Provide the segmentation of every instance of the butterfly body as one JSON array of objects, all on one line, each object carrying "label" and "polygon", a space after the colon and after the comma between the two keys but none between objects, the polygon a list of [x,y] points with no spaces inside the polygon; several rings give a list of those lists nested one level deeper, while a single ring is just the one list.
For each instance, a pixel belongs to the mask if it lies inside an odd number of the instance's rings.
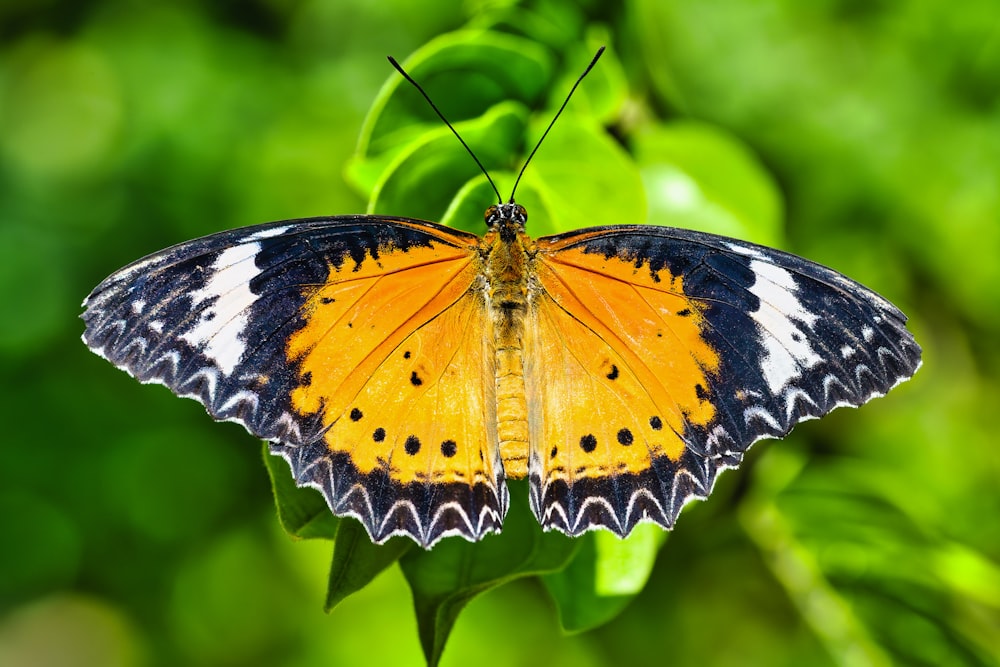
[{"label": "butterfly body", "polygon": [[488,277],[486,300],[492,326],[496,369],[497,431],[500,451],[506,477],[520,480],[528,475],[529,438],[523,364],[523,346],[525,319],[529,306],[529,280],[534,244],[524,231],[527,216],[524,208],[516,204],[501,204],[489,209],[485,217],[489,230],[481,244],[481,253],[484,258],[483,274]]},{"label": "butterfly body", "polygon": [[110,275],[86,300],[84,340],[92,349],[145,382],[157,382],[203,403],[214,418],[238,421],[289,461],[299,484],[319,488],[336,514],[360,518],[376,542],[401,533],[428,547],[449,534],[473,539],[500,530],[508,504],[506,479],[528,477],[532,509],[543,527],[574,535],[600,527],[624,536],[643,520],[671,527],[685,501],[708,496],[719,470],[737,466],[748,446],[761,438],[783,436],[797,423],[844,405],[858,406],[911,376],[920,363],[920,351],[898,310],[878,295],[830,269],[776,250],[698,232],[649,226],[600,226],[536,240],[526,235],[524,209],[513,203],[490,208],[483,238],[420,220],[375,216],[348,216],[288,221],[224,232],[169,248]]}]

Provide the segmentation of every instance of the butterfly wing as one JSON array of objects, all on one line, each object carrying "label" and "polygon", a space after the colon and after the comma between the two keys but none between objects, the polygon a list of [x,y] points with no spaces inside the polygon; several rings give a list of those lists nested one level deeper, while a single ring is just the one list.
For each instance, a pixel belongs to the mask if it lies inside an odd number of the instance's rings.
[{"label": "butterfly wing", "polygon": [[359,517],[376,542],[404,533],[426,546],[451,533],[475,539],[500,527],[508,502],[496,441],[491,356],[485,345],[485,310],[478,290],[477,237],[422,221],[357,216],[291,221],[229,231],[169,248],[122,269],[100,284],[86,301],[84,341],[96,352],[142,381],[162,383],[178,394],[198,399],[215,419],[238,421],[289,461],[299,484],[319,488],[336,514]]},{"label": "butterfly wing", "polygon": [[911,376],[919,366],[921,350],[905,327],[905,315],[880,296],[830,269],[780,251],[717,236],[667,227],[601,227],[537,240],[536,279],[525,337],[525,371],[532,449],[529,465],[533,509],[543,526],[574,535],[602,525],[624,536],[640,521],[650,520],[670,528],[687,499],[709,495],[718,471],[739,465],[745,450],[758,439],[785,436],[799,421],[824,415],[838,406],[859,406]]}]

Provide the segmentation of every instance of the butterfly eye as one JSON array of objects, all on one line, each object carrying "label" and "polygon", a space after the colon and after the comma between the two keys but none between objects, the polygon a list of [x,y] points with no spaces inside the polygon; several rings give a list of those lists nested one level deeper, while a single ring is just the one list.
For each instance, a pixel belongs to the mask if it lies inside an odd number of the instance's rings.
[{"label": "butterfly eye", "polygon": [[494,205],[489,207],[486,211],[484,216],[487,227],[491,227],[500,219],[501,215],[498,205]]},{"label": "butterfly eye", "polygon": [[522,206],[518,204],[513,204],[513,212],[511,218],[522,225],[525,225],[527,221],[527,213],[526,209]]}]

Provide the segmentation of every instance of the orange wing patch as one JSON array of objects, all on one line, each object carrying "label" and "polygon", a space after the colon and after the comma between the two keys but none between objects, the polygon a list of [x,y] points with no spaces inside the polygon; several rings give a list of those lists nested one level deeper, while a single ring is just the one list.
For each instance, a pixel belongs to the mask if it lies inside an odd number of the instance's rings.
[{"label": "orange wing patch", "polygon": [[[301,385],[292,392],[292,407],[302,414],[324,413],[324,425],[329,426],[342,416],[362,387],[410,331],[428,321],[458,301],[470,288],[477,275],[468,253],[449,248],[413,248],[395,258],[391,254],[378,260],[367,258],[357,267],[331,267],[326,284],[307,288],[307,297],[302,309],[306,325],[290,336],[287,345],[287,357],[298,364]],[[403,270],[387,271],[385,264],[405,259]]]},{"label": "orange wing patch", "polygon": [[325,436],[329,450],[346,452],[362,474],[384,468],[392,479],[401,483],[493,483],[500,472],[496,455],[495,402],[492,389],[492,364],[483,341],[483,308],[472,295],[465,297],[411,334],[382,362],[356,397],[331,422]]},{"label": "orange wing patch", "polygon": [[424,544],[451,533],[479,536],[500,526],[506,507],[506,493],[496,440],[493,359],[484,337],[486,314],[480,293],[472,289],[478,278],[478,262],[467,250],[433,245],[368,257],[356,267],[332,267],[326,285],[310,288],[303,310],[307,324],[288,339],[287,356],[299,368],[300,384],[292,393],[291,404],[303,417],[319,413],[324,429],[325,460],[337,469],[330,483],[336,513],[358,515],[378,541],[398,532],[416,535]]},{"label": "orange wing patch", "polygon": [[[625,535],[637,521],[650,515],[665,519],[669,515],[656,499],[663,497],[662,489],[645,490],[640,482],[659,466],[676,469],[689,446],[683,434],[693,426],[705,427],[714,420],[716,409],[708,396],[719,361],[718,353],[702,337],[703,318],[698,303],[685,297],[682,280],[665,268],[654,274],[648,267],[571,248],[563,250],[542,240],[534,269],[537,288],[526,328],[526,380],[533,449],[531,471],[535,509],[543,525],[575,534],[601,524]],[[611,493],[598,489],[610,485],[618,489]]]}]

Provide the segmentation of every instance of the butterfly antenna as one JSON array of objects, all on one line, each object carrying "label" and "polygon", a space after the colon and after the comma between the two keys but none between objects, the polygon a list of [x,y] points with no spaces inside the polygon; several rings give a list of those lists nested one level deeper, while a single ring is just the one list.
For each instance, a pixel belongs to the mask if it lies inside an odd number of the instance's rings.
[{"label": "butterfly antenna", "polygon": [[510,202],[514,202],[514,193],[526,168],[542,143],[567,105],[570,99],[582,81],[593,68],[605,50],[605,46],[601,46],[598,50],[590,63],[576,81],[550,123],[542,135],[525,161],[518,175],[511,193]]},{"label": "butterfly antenna", "polygon": [[473,159],[487,179],[496,194],[499,204],[503,203],[501,194],[486,169],[472,150],[452,125],[434,103],[430,97],[424,90],[401,66],[392,56],[388,56],[388,60],[397,71],[411,84],[421,93],[430,106],[444,123],[456,137]]}]

